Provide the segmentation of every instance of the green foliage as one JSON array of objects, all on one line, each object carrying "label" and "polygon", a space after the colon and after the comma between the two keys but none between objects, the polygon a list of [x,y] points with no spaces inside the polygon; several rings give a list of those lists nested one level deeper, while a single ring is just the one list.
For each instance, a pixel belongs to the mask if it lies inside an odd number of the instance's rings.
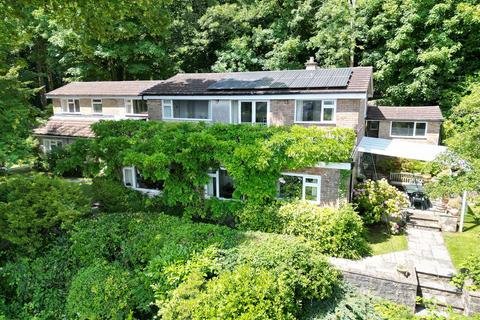
[{"label": "green foliage", "polygon": [[335,288],[332,298],[321,302],[317,301],[310,302],[307,306],[305,313],[302,317],[302,319],[309,320],[332,320],[343,319],[360,320],[369,319],[376,320],[385,319],[380,317],[374,308],[375,301],[371,296],[360,293],[347,284],[343,284]]},{"label": "green foliage", "polygon": [[192,259],[183,267],[174,264],[166,268],[170,285],[177,286],[165,296],[161,290],[164,286],[156,286],[157,304],[160,309],[159,314],[167,318],[192,319],[207,318],[269,318],[290,319],[299,314],[303,302],[313,299],[323,300],[331,296],[333,289],[338,283],[338,272],[332,269],[324,258],[318,255],[317,251],[301,240],[293,237],[270,235],[258,233],[246,233],[247,239],[236,247],[224,250],[207,250]]},{"label": "green foliage", "polygon": [[270,272],[264,269],[255,268],[245,265],[223,273],[211,281],[206,281],[203,275],[198,273],[193,273],[186,282],[182,283],[174,292],[168,302],[163,304],[160,314],[163,319],[295,319],[292,313],[295,306],[289,303],[294,295],[292,289],[279,280]]},{"label": "green foliage", "polygon": [[58,178],[52,178],[39,174],[29,176],[13,176],[1,178],[0,183],[0,222],[1,230],[0,239],[7,242],[22,251],[32,253],[43,248],[51,240],[65,229],[69,229],[74,222],[90,213],[90,204],[89,200],[82,191],[80,185],[68,182]]},{"label": "green foliage", "polygon": [[138,168],[144,177],[155,181],[164,180],[163,198],[166,205],[173,206],[181,205],[187,207],[186,214],[205,218],[204,186],[208,181],[207,171],[211,169],[216,170],[223,165],[235,182],[234,198],[257,204],[267,203],[275,199],[277,192],[277,180],[283,170],[292,170],[312,166],[321,161],[338,162],[349,160],[355,137],[353,130],[337,128],[327,129],[316,127],[305,128],[300,126],[284,127],[275,127],[216,124],[208,127],[203,123],[177,123],[126,121],[103,121],[93,125],[96,137],[88,152],[83,148],[78,151],[87,166],[91,163],[102,164],[97,169],[110,178],[118,177],[121,166],[132,165]]},{"label": "green foliage", "polygon": [[251,204],[247,204],[243,205],[241,209],[237,211],[235,215],[237,219],[237,224],[240,229],[249,230],[254,230],[266,232],[281,232],[281,221],[279,215],[279,203],[272,203],[264,205],[259,205]]},{"label": "green foliage", "polygon": [[72,280],[68,293],[66,304],[67,315],[71,318],[84,319],[127,319],[133,312],[133,307],[140,311],[149,311],[149,303],[152,299],[151,292],[148,287],[148,283],[144,281],[142,273],[138,275],[121,267],[114,264],[110,264],[98,262],[78,271]]},{"label": "green foliage", "polygon": [[467,285],[467,289],[474,290],[480,290],[480,255],[471,255],[461,264],[460,271],[452,280],[453,283],[460,288],[464,286],[467,280],[471,281],[471,284]]},{"label": "green foliage", "polygon": [[380,222],[397,222],[401,220],[402,211],[407,208],[409,203],[406,195],[399,191],[393,186],[392,186],[384,179],[376,181],[368,180],[355,186],[353,193],[354,195],[354,201],[362,218],[366,224],[374,224]]},{"label": "green foliage", "polygon": [[65,307],[65,302],[69,281],[72,274],[72,264],[68,256],[68,248],[65,239],[59,239],[51,249],[46,251],[44,255],[33,259],[23,257],[13,262],[7,263],[0,268],[0,302],[3,296],[8,302],[6,313],[9,319],[23,319],[32,318],[33,315],[39,319],[59,319],[66,318]]},{"label": "green foliage", "polygon": [[406,320],[415,318],[410,309],[405,306],[385,300],[379,300],[374,305],[375,311],[380,315],[382,319],[389,320]]},{"label": "green foliage", "polygon": [[278,214],[280,232],[304,237],[306,239],[311,240],[313,245],[322,253],[339,257],[350,258],[359,258],[368,253],[368,246],[364,237],[364,233],[363,222],[359,215],[355,212],[351,206],[346,205],[338,209],[330,207],[319,207],[313,204],[305,202],[298,202],[296,203],[288,203],[280,207]]}]

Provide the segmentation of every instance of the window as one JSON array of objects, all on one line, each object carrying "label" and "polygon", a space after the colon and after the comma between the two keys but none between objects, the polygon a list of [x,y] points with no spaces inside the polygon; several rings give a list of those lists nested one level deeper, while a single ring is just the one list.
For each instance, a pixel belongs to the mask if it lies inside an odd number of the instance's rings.
[{"label": "window", "polygon": [[217,171],[208,171],[209,178],[209,182],[205,187],[205,193],[206,197],[216,197],[224,199],[233,199],[233,193],[235,190],[234,180],[230,177],[225,169],[220,169]]},{"label": "window", "polygon": [[92,111],[93,113],[97,113],[101,114],[102,112],[102,100],[100,99],[92,99]]},{"label": "window", "polygon": [[321,180],[320,176],[301,175],[289,174],[285,174],[279,179],[278,194],[278,198],[285,199],[300,199],[308,201],[319,204],[320,202]]},{"label": "window", "polygon": [[395,122],[391,121],[391,127],[390,136],[395,137],[425,137],[427,130],[427,122]]},{"label": "window", "polygon": [[163,108],[163,119],[174,119],[197,120],[210,120],[210,108],[208,100],[163,100],[162,104]]},{"label": "window", "polygon": [[335,100],[297,100],[296,105],[296,122],[314,122],[331,123],[335,122],[336,102]]},{"label": "window", "polygon": [[148,114],[148,108],[147,104],[145,100],[126,99],[125,102],[126,114]]},{"label": "window", "polygon": [[62,105],[62,112],[69,113],[79,113],[80,111],[80,104],[78,99],[62,99],[61,103]]},{"label": "window", "polygon": [[265,101],[240,101],[240,117],[241,123],[254,123],[267,124],[268,108],[268,103]]},{"label": "window", "polygon": [[44,151],[47,152],[49,152],[57,148],[62,148],[63,146],[63,141],[58,139],[44,139],[43,142]]},{"label": "window", "polygon": [[163,190],[164,185],[164,181],[154,181],[150,179],[147,179],[141,175],[141,173],[134,167],[123,167],[123,181],[125,186],[130,187],[135,189],[154,190]]}]

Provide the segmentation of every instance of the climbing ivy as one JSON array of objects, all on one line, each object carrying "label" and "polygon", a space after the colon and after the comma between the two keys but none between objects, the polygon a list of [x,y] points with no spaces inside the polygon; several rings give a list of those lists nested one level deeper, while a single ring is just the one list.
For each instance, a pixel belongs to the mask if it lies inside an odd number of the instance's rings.
[{"label": "climbing ivy", "polygon": [[85,165],[91,173],[92,168],[98,168],[96,174],[102,173],[107,176],[120,177],[121,167],[134,165],[145,178],[164,181],[163,197],[167,205],[182,205],[194,210],[197,214],[204,211],[204,187],[208,182],[207,169],[218,170],[222,165],[235,182],[235,191],[232,197],[245,199],[253,203],[265,203],[274,198],[277,192],[276,183],[282,171],[298,169],[315,165],[319,162],[348,162],[354,145],[355,135],[352,129],[337,128],[302,127],[298,126],[284,127],[253,125],[238,125],[194,123],[176,123],[127,120],[123,121],[102,121],[92,126],[96,136],[89,147],[71,148],[84,153],[74,165]]}]

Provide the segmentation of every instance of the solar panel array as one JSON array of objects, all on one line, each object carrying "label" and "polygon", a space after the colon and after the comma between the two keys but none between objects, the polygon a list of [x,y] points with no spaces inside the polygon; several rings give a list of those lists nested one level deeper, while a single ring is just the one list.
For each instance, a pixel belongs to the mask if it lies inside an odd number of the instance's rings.
[{"label": "solar panel array", "polygon": [[210,90],[228,90],[251,89],[274,89],[309,88],[329,88],[346,87],[350,78],[352,72],[352,68],[339,68],[335,69],[303,70],[272,71],[260,72],[246,72],[229,74],[226,78],[218,81],[212,84],[207,88]]}]

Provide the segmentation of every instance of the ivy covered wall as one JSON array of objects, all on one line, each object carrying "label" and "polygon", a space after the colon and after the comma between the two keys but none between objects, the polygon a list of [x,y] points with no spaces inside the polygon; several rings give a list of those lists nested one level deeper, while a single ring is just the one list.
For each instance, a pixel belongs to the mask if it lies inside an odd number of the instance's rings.
[{"label": "ivy covered wall", "polygon": [[291,126],[287,127],[252,125],[234,125],[222,124],[208,125],[204,123],[173,123],[126,120],[124,121],[102,121],[92,126],[97,138],[69,146],[68,150],[71,154],[62,165],[66,167],[73,166],[81,166],[87,175],[103,175],[120,178],[122,166],[133,166],[137,167],[144,178],[163,182],[163,196],[166,204],[183,206],[202,209],[204,205],[204,187],[209,182],[208,169],[216,170],[222,166],[235,181],[234,198],[247,200],[252,203],[262,204],[277,198],[277,182],[283,171],[297,171],[302,168],[315,166],[319,162],[350,162],[350,157],[355,141],[355,134],[353,130],[344,128],[327,128]]}]

